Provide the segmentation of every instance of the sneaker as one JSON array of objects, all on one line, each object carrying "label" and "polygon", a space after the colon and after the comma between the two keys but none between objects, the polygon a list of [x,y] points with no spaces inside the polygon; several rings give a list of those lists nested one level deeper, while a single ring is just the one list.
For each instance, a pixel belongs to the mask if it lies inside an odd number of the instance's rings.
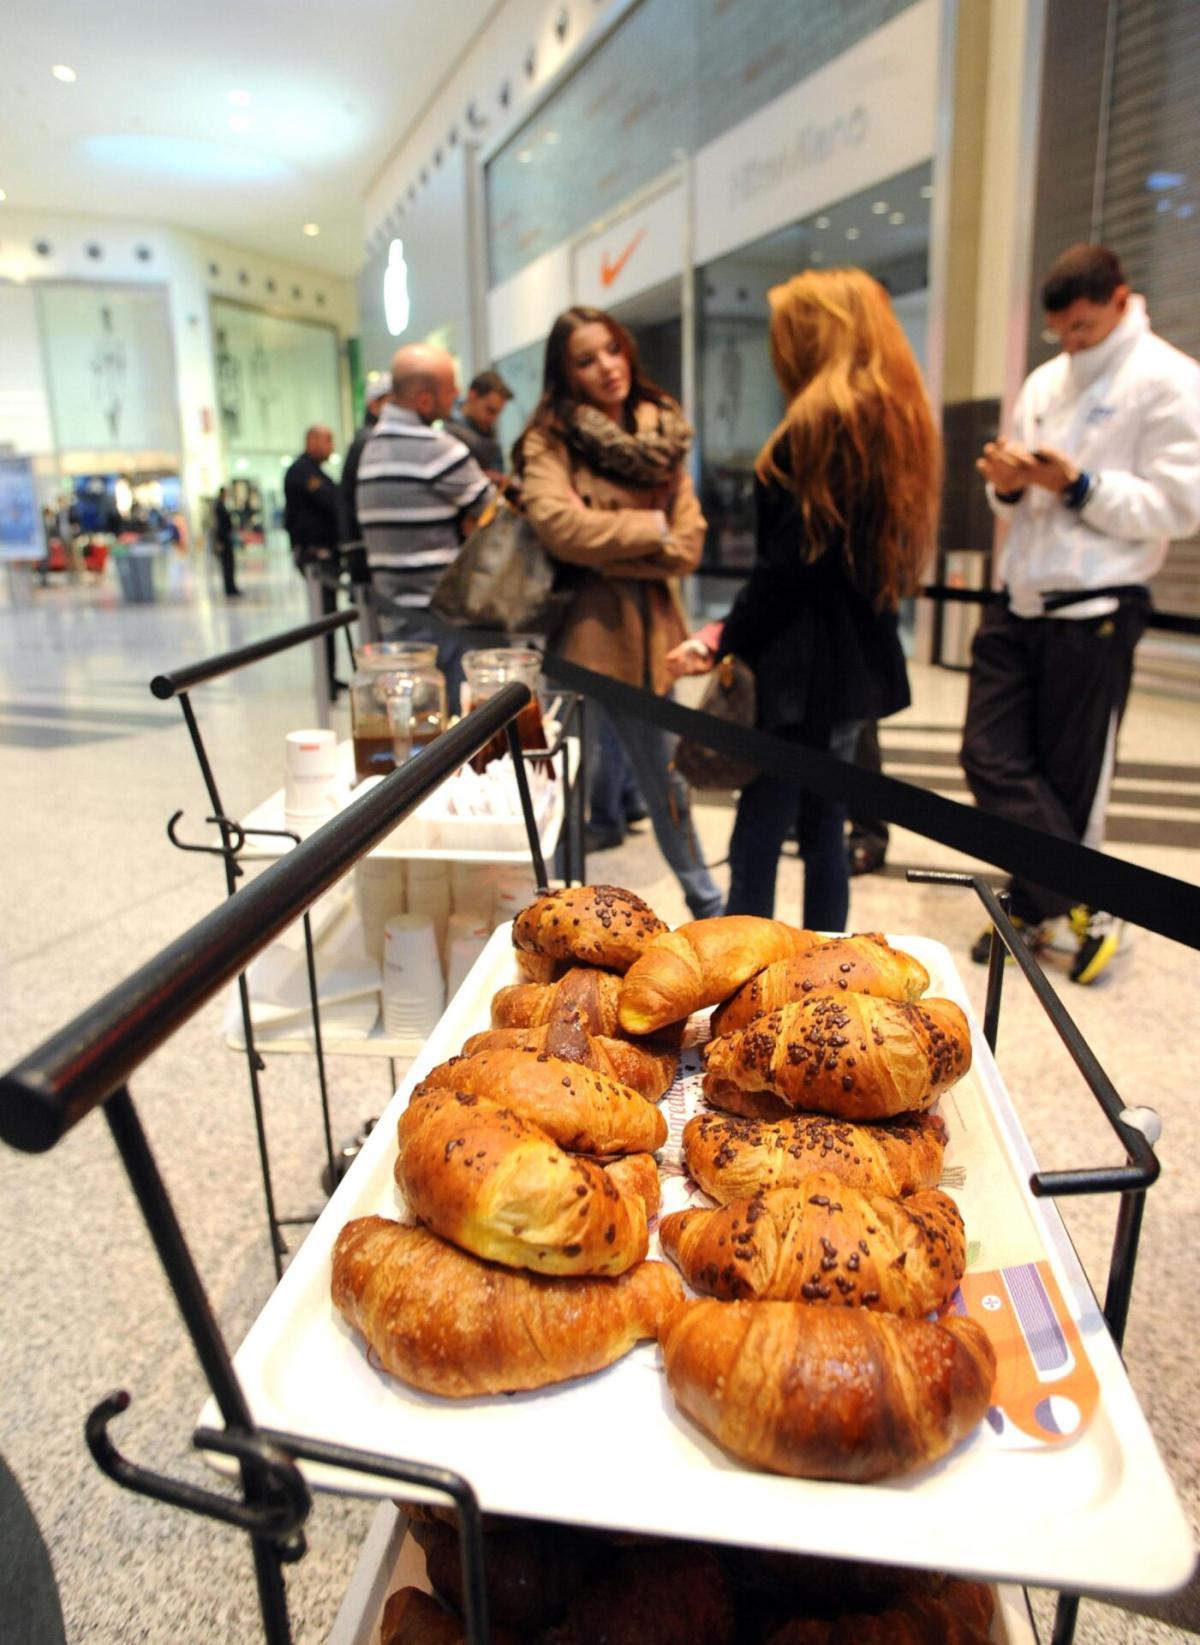
[{"label": "sneaker", "polygon": [[[1041,926],[1036,924],[1028,924],[1017,916],[1012,916],[1011,920],[1023,943],[1030,951],[1035,952],[1042,946],[1042,935]],[[991,943],[992,927],[990,926],[983,931],[970,950],[971,959],[977,964],[985,965],[989,962]],[[1006,949],[1004,955],[1006,962],[1011,962],[1011,956]]]},{"label": "sneaker", "polygon": [[1070,911],[1069,920],[1078,940],[1076,956],[1070,968],[1071,980],[1084,985],[1091,984],[1106,970],[1119,951],[1125,922],[1108,913],[1091,909],[1084,905],[1078,905]]}]

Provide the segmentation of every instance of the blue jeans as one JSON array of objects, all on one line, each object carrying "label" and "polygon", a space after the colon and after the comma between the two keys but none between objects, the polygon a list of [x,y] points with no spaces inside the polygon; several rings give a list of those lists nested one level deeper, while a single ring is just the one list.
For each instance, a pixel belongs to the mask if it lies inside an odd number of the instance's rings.
[{"label": "blue jeans", "polygon": [[[691,816],[687,784],[670,767],[677,738],[643,721],[614,714],[609,719],[646,804],[659,848],[678,880],[693,918],[706,918],[721,913],[722,897],[706,866]],[[599,737],[593,734],[595,707],[589,704],[589,787],[599,748]]]},{"label": "blue jeans", "polygon": [[624,834],[629,816],[637,812],[648,813],[648,808],[643,801],[626,755],[609,716],[599,703],[591,704],[588,711],[597,727],[597,751],[590,775],[589,802],[589,821],[593,827],[607,833]]},{"label": "blue jeans", "polygon": [[[423,609],[415,607],[402,618],[384,610],[377,613],[379,639],[432,644],[437,646],[437,665],[446,678],[448,712],[451,716],[460,713],[461,690],[464,680],[462,657],[473,646],[452,632],[434,624]],[[393,590],[402,579],[397,577],[389,584],[387,569],[374,569],[372,575],[372,586],[386,597],[394,597]]]},{"label": "blue jeans", "polygon": [[[789,780],[762,772],[741,791],[729,852],[731,879],[725,913],[774,916],[777,865],[789,829],[795,824],[804,867],[803,924],[808,929],[839,932],[846,928],[849,905],[849,880],[844,836],[846,813],[845,805],[827,801]],[[836,722],[829,735],[828,752],[845,761],[852,760],[861,722]]]}]

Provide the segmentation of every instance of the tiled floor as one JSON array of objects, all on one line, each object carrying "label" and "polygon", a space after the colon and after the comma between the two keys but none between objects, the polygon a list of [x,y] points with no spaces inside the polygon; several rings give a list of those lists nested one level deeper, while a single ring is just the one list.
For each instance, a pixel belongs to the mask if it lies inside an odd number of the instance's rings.
[{"label": "tiled floor", "polygon": [[[146,687],[155,672],[225,650],[304,620],[302,590],[285,557],[247,568],[244,601],[226,604],[208,567],[168,566],[156,605],[122,606],[115,587],[48,590],[0,607],[0,842],[8,869],[0,935],[0,1057],[6,1065],[164,946],[223,897],[216,860],[175,851],[165,837],[166,818],[183,807],[182,837],[203,839],[207,802],[177,704],[157,704]],[[203,1387],[100,1116],[92,1116],[46,1157],[0,1152],[0,1294],[4,1295],[0,1448],[27,1490],[54,1553],[71,1641],[251,1640],[258,1637],[250,1559],[237,1534],[119,1492],[98,1474],[83,1444],[83,1416],[112,1387],[128,1387],[134,1403],[113,1429],[115,1442],[144,1465],[212,1484],[188,1446]],[[1192,1278],[1200,1258],[1195,1170],[1200,1134],[1194,1097],[1200,954],[1142,932],[1100,986],[1081,991],[1056,972],[1055,984],[1127,1101],[1154,1105],[1163,1117],[1163,1178],[1150,1194],[1126,1350],[1131,1375],[1188,1511],[1200,1515],[1195,1413],[1200,1404]],[[236,1345],[270,1293],[272,1276],[244,1065],[221,1042],[215,1001],[152,1058],[134,1083],[134,1093],[224,1332]],[[1193,705],[1140,696],[1130,708],[1113,811],[1112,851],[1191,881],[1200,862],[1200,753]],[[240,815],[280,781],[282,734],[311,716],[311,663],[295,652],[198,689],[193,697],[228,812]],[[1008,981],[998,1058],[1042,1164],[1061,1166],[1112,1160],[1110,1137],[1063,1051],[1017,977]],[[854,882],[853,926],[940,936],[960,958],[976,1002],[983,982],[964,955],[981,922],[968,894],[906,884],[906,864],[955,866],[952,853],[897,830],[887,872]],[[317,1208],[321,1145],[315,1081],[308,1058],[272,1057],[262,1078],[279,1205],[286,1214]],[[890,772],[963,798],[954,755],[966,684],[959,674],[914,670],[915,706],[883,732]],[[320,1498],[310,1526],[311,1553],[288,1577],[298,1642],[325,1638],[371,1513],[364,1504]],[[1168,1641],[1200,1629],[1200,1596],[1195,1588],[1161,1606],[1162,1621],[1087,1602],[1077,1637],[1082,1641]],[[673,923],[684,906],[648,835],[592,860],[592,874],[637,888]],[[346,1058],[333,1063],[334,1135],[346,1138],[387,1096],[387,1064]],[[1063,1210],[1092,1282],[1103,1287],[1115,1209],[1077,1200]],[[731,816],[727,807],[703,806],[699,824],[712,858],[723,857]],[[781,868],[778,912],[798,918],[800,866],[789,859]]]}]

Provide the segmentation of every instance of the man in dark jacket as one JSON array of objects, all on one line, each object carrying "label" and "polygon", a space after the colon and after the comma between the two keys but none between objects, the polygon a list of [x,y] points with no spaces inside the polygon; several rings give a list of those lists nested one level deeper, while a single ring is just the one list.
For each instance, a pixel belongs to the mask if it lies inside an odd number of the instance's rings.
[{"label": "man in dark jacket", "polygon": [[221,564],[226,597],[241,597],[241,591],[236,585],[235,564],[234,523],[228,506],[226,488],[221,486],[213,505],[213,535],[215,548]]},{"label": "man in dark jacket", "polygon": [[497,372],[488,370],[477,374],[470,384],[460,412],[446,419],[444,425],[447,431],[463,442],[494,486],[503,484],[505,467],[502,447],[495,434],[496,425],[506,403],[514,397],[512,391]]},{"label": "man in dark jacket", "polygon": [[367,376],[364,389],[365,405],[365,420],[354,436],[342,466],[339,503],[339,542],[342,547],[363,542],[362,531],[357,512],[355,494],[359,464],[366,441],[377,423],[381,409],[391,395],[392,383],[390,371],[371,371]]},{"label": "man in dark jacket", "polygon": [[[289,536],[296,565],[303,575],[313,566],[324,577],[335,578],[340,569],[339,542],[339,488],[322,466],[333,452],[333,433],[327,426],[315,425],[306,431],[304,451],[287,470],[284,481],[285,510],[284,524]],[[325,641],[330,696],[334,699],[344,684],[335,677],[334,635],[328,634]],[[327,614],[337,610],[336,589],[322,580],[321,587],[322,611]]]}]

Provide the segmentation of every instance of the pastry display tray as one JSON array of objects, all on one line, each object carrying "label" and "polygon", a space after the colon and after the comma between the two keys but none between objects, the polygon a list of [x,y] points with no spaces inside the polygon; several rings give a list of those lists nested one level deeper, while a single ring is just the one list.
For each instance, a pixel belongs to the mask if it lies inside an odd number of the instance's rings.
[{"label": "pastry display tray", "polygon": [[[330,1301],[330,1256],[338,1231],[353,1216],[405,1214],[393,1180],[397,1120],[410,1091],[431,1067],[457,1053],[470,1033],[487,1027],[493,991],[517,978],[508,926],[493,936],[254,1324],[234,1361],[258,1425],[456,1471],[470,1480],[484,1510],[584,1525],[895,1563],[1051,1587],[1142,1596],[1173,1591],[1187,1581],[1195,1557],[1189,1529],[1103,1318],[1052,1203],[1033,1199],[1027,1182],[1036,1165],[946,946],[927,938],[901,935],[889,939],[921,960],[931,975],[930,993],[957,1000],[972,1021],[973,1067],[939,1103],[949,1131],[945,1182],[965,1216],[969,1253],[962,1294],[975,1317],[1009,1322],[1009,1350],[999,1329],[1001,1371],[1024,1360],[1023,1376],[1045,1385],[1037,1399],[1010,1377],[1009,1396],[949,1458],[919,1473],[870,1485],[798,1480],[752,1470],[725,1453],[678,1413],[667,1387],[657,1344],[649,1341],[603,1372],[535,1392],[465,1400],[441,1399],[415,1391],[377,1369]],[[672,1132],[661,1158],[669,1174],[680,1123],[696,1099],[695,1059],[686,1058],[666,1102]],[[364,1495],[400,1495],[394,1482],[303,1464],[314,1486]],[[664,1179],[664,1208],[686,1203],[690,1186],[677,1171]],[[219,1424],[211,1403],[200,1421]]]}]

